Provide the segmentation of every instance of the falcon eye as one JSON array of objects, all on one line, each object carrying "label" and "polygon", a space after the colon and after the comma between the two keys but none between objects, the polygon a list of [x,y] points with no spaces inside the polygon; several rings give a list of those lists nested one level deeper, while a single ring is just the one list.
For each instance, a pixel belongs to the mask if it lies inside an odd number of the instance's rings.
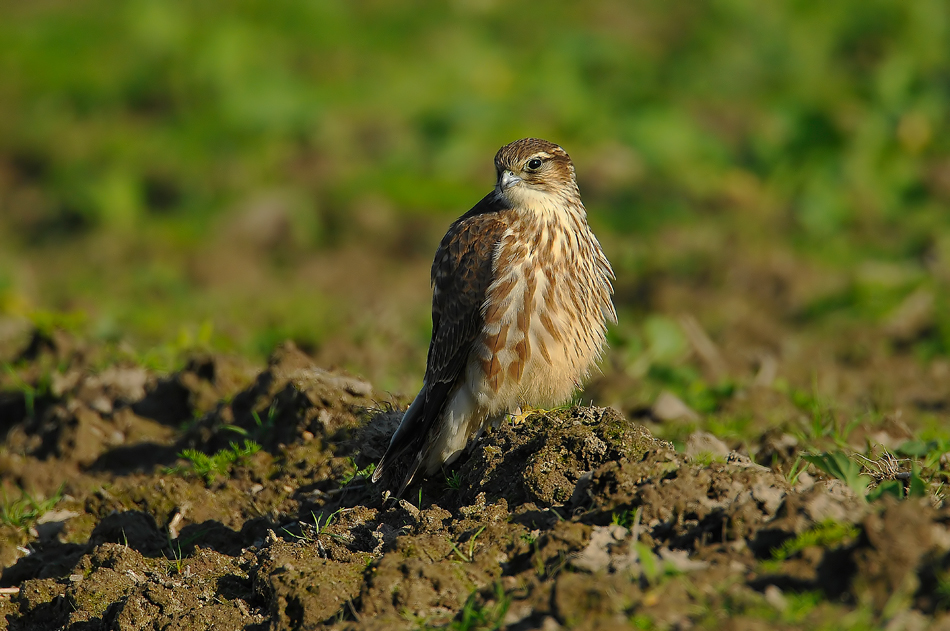
[{"label": "falcon eye", "polygon": [[541,168],[542,164],[542,160],[539,158],[534,158],[529,160],[526,165],[526,169],[531,171],[535,171]]}]

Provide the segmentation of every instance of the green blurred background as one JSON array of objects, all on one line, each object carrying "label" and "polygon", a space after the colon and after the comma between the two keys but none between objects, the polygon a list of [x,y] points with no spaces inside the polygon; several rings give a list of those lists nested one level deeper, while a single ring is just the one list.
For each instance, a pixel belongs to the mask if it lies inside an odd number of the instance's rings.
[{"label": "green blurred background", "polygon": [[[262,358],[281,340],[290,336],[323,362],[345,366],[394,391],[410,391],[420,383],[429,331],[428,265],[442,232],[493,185],[492,157],[500,145],[530,134],[558,142],[572,154],[591,221],[616,268],[620,325],[611,333],[614,352],[604,372],[629,371],[643,352],[682,345],[663,323],[674,303],[657,299],[656,285],[670,282],[697,289],[689,308],[719,341],[720,320],[705,318],[703,305],[736,282],[730,271],[784,256],[790,278],[815,279],[783,313],[796,326],[839,333],[858,322],[878,326],[920,290],[930,297],[933,316],[908,343],[922,362],[948,355],[947,298],[950,273],[950,7],[945,0],[840,0],[831,3],[678,0],[505,3],[489,0],[430,2],[244,0],[226,3],[196,0],[4,0],[0,6],[0,313],[44,326],[64,326],[158,365],[181,349],[204,346]],[[739,282],[742,291],[772,290]]]}]

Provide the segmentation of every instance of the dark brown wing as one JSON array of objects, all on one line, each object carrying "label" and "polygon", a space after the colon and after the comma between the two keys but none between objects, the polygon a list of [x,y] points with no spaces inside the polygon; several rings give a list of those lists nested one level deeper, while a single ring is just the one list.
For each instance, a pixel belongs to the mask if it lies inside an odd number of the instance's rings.
[{"label": "dark brown wing", "polygon": [[466,366],[473,344],[483,325],[483,308],[488,288],[492,281],[492,265],[495,251],[508,225],[505,215],[495,212],[464,215],[451,226],[438,249],[432,269],[433,304],[432,308],[433,332],[428,355],[425,381],[430,387],[430,400],[434,401],[432,386],[439,384],[453,385]]},{"label": "dark brown wing", "polygon": [[492,263],[495,250],[508,226],[504,203],[493,192],[481,200],[475,207],[452,224],[436,252],[431,275],[433,294],[432,316],[433,330],[428,355],[424,387],[395,432],[389,447],[376,469],[373,479],[378,479],[385,468],[406,452],[416,452],[400,491],[409,484],[428,452],[429,435],[437,421],[453,388],[465,369],[474,342],[482,328],[483,316],[482,310],[488,288],[492,279]]}]

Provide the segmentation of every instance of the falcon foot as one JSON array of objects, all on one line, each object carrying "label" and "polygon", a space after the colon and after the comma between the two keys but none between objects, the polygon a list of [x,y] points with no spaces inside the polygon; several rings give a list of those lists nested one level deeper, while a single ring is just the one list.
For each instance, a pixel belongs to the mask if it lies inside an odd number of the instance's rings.
[{"label": "falcon foot", "polygon": [[525,406],[521,406],[509,413],[508,417],[510,424],[517,425],[523,423],[529,416],[539,413],[544,413],[545,410]]}]

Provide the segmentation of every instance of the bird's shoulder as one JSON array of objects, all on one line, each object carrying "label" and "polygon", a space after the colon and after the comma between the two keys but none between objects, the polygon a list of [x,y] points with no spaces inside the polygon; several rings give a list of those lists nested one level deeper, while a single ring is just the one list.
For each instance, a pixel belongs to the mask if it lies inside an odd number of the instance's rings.
[{"label": "bird's shoulder", "polygon": [[435,288],[443,287],[447,284],[458,284],[472,286],[479,285],[478,280],[486,281],[486,272],[490,272],[491,264],[495,250],[512,221],[512,210],[493,191],[451,225],[442,240],[434,258],[432,270],[432,283]]},{"label": "bird's shoulder", "polygon": [[432,269],[432,315],[433,331],[427,366],[426,383],[453,382],[465,365],[471,345],[481,327],[483,306],[488,288],[492,281],[492,265],[495,251],[511,221],[510,210],[490,194],[471,210],[453,223],[446,234],[436,254]]}]

